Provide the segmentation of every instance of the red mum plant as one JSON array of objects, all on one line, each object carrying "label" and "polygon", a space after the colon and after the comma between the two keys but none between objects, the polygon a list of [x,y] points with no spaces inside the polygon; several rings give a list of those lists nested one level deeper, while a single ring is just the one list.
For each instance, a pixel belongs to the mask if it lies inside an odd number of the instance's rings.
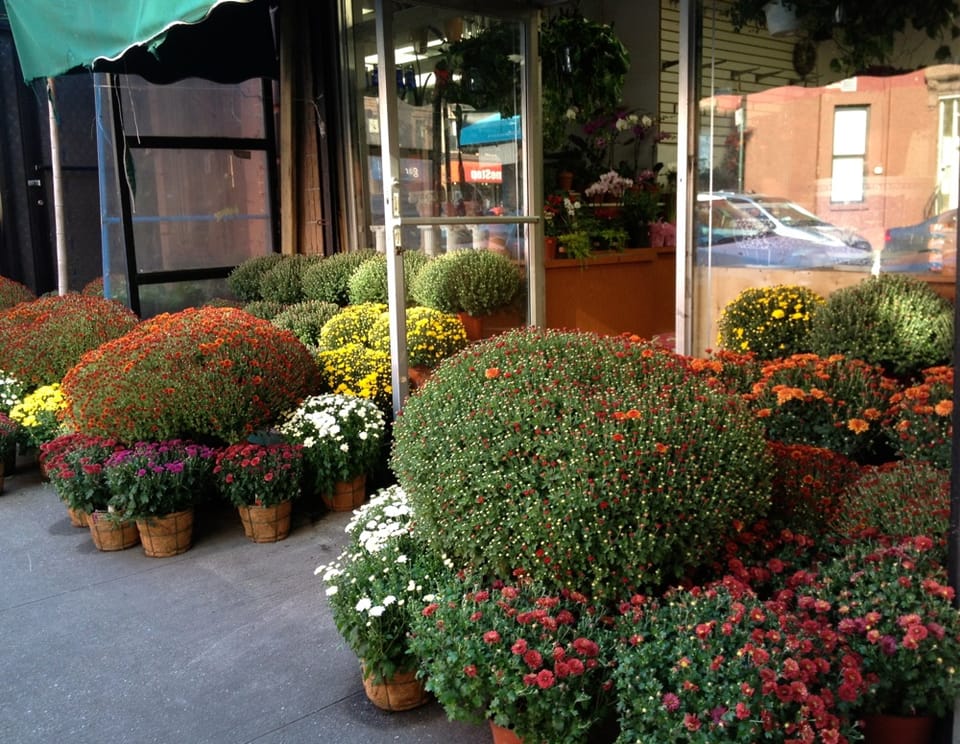
[{"label": "red mum plant", "polygon": [[843,455],[827,449],[803,444],[785,444],[781,442],[771,442],[768,444],[774,466],[772,503],[769,518],[777,526],[805,533],[812,536],[820,534],[832,524],[841,508],[841,498],[845,488],[860,476],[860,467]]},{"label": "red mum plant", "polygon": [[953,433],[952,421],[954,372],[952,367],[939,366],[926,369],[922,373],[922,381],[893,395],[890,400],[891,435],[898,453],[905,458],[927,460],[940,468],[949,469],[951,462],[951,445]]},{"label": "red mum plant", "polygon": [[950,509],[950,473],[927,462],[904,460],[864,469],[862,477],[846,488],[843,498],[843,504],[832,525],[832,529],[844,540],[869,539],[894,544],[905,538],[925,536],[933,540],[934,556],[945,563]]},{"label": "red mum plant", "polygon": [[822,611],[827,605],[798,605],[793,592],[786,590],[763,602],[745,585],[730,577],[716,584],[671,592],[658,602],[638,596],[623,604],[618,630],[621,641],[614,676],[619,704],[621,740],[660,742],[804,742],[844,742],[856,739],[850,712],[866,688],[857,657],[844,652],[839,637]]},{"label": "red mum plant", "polygon": [[13,375],[29,389],[52,383],[59,383],[70,368],[76,364],[84,353],[124,334],[138,324],[137,316],[118,302],[98,297],[76,294],[44,296],[33,302],[23,303],[0,314],[0,368]]},{"label": "red mum plant", "polygon": [[36,295],[27,287],[23,284],[7,277],[0,276],[0,310],[10,308],[20,303],[32,301],[36,299]]},{"label": "red mum plant", "polygon": [[806,444],[829,449],[861,462],[873,462],[884,459],[886,438],[882,423],[890,398],[897,389],[895,381],[884,376],[882,368],[840,355],[822,357],[812,354],[797,354],[781,360],[775,360],[765,365],[759,379],[745,396],[766,428],[769,439],[791,444]]},{"label": "red mum plant", "polygon": [[70,402],[64,416],[71,427],[87,433],[116,438],[126,443],[187,437],[231,443],[242,441],[257,429],[274,423],[284,411],[292,409],[317,386],[317,368],[307,349],[291,334],[238,309],[206,307],[159,315],[138,325],[129,333],[88,353],[64,379],[63,388]]},{"label": "red mum plant", "polygon": [[829,616],[835,624],[842,643],[859,658],[869,690],[858,711],[863,714],[918,715],[942,716],[950,710],[960,689],[960,615],[953,604],[954,590],[947,585],[946,573],[932,554],[933,541],[926,537],[916,537],[895,546],[883,547],[868,543],[854,543],[843,557],[823,566],[816,580],[800,597],[800,604],[823,603],[829,607]]},{"label": "red mum plant", "polygon": [[246,443],[233,445],[217,453],[216,464],[213,471],[218,490],[233,506],[274,506],[300,496],[303,470],[302,446],[283,443],[265,445]]},{"label": "red mum plant", "polygon": [[78,433],[66,434],[40,445],[40,460],[49,479],[61,500],[71,509],[88,514],[98,510],[107,510],[111,495],[105,478],[104,464],[122,446],[115,440]]},{"label": "red mum plant", "polygon": [[525,744],[570,744],[586,741],[587,733],[610,712],[610,681],[612,634],[601,624],[585,597],[574,592],[544,593],[529,583],[504,584],[499,581],[489,588],[469,590],[463,582],[453,580],[441,588],[437,597],[412,618],[411,651],[420,657],[427,688],[432,691],[451,719],[479,722],[488,720],[513,730]]}]

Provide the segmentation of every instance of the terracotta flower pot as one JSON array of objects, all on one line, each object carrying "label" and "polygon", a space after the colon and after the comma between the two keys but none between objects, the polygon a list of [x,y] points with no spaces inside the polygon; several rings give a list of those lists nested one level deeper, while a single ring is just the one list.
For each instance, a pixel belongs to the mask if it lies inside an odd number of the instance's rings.
[{"label": "terracotta flower pot", "polygon": [[292,502],[288,500],[273,506],[241,506],[237,508],[246,536],[256,543],[276,542],[285,539],[289,534],[291,526]]},{"label": "terracotta flower pot", "polygon": [[864,744],[928,744],[932,741],[935,722],[933,716],[910,716],[870,715],[864,717]]},{"label": "terracotta flower pot", "polygon": [[328,508],[334,511],[351,511],[363,504],[365,497],[366,475],[362,474],[349,481],[337,482],[332,492],[323,496],[324,502]]},{"label": "terracotta flower pot", "polygon": [[104,511],[95,511],[86,516],[86,520],[94,545],[98,550],[106,552],[122,550],[132,547],[140,542],[140,535],[135,522],[131,520],[117,521],[108,517],[108,513]]},{"label": "terracotta flower pot", "polygon": [[185,510],[161,516],[136,521],[145,554],[149,557],[169,557],[183,553],[192,546],[192,540],[194,509]]},{"label": "terracotta flower pot", "polygon": [[519,738],[513,730],[499,726],[490,719],[489,724],[491,730],[492,738],[494,744],[523,744],[522,739]]},{"label": "terracotta flower pot", "polygon": [[408,375],[411,385],[415,389],[420,389],[429,379],[433,373],[433,369],[425,366],[410,366],[408,369]]},{"label": "terracotta flower pot", "polygon": [[428,700],[428,696],[424,688],[424,680],[416,678],[416,671],[396,673],[391,679],[380,682],[375,682],[372,676],[366,676],[364,671],[363,683],[365,692],[369,700],[380,709],[388,711],[400,711],[409,710],[425,704]]}]

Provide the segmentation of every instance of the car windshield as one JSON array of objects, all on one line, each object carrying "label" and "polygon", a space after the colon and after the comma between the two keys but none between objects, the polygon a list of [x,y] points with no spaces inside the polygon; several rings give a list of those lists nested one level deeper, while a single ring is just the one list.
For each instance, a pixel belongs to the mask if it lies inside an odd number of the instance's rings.
[{"label": "car windshield", "polygon": [[729,242],[762,235],[771,232],[772,226],[769,221],[755,214],[751,214],[744,209],[742,204],[734,204],[726,199],[719,198],[699,202],[697,222],[702,233],[701,244],[708,242],[717,243]]},{"label": "car windshield", "polygon": [[[780,199],[758,200],[759,207],[766,211],[775,219],[784,225],[794,227],[827,226],[825,222],[795,203]],[[747,203],[739,206],[749,213],[752,208],[757,217],[761,216],[760,210]]]}]

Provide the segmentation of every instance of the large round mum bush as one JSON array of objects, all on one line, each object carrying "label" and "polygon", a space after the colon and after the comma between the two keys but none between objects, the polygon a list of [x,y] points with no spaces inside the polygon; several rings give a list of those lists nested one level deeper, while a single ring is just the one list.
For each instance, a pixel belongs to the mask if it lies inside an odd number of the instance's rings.
[{"label": "large round mum bush", "polygon": [[736,522],[749,523],[763,513],[769,504],[769,463],[761,425],[738,398],[719,391],[689,369],[685,360],[653,344],[583,333],[523,329],[473,345],[440,365],[429,385],[408,400],[394,427],[393,467],[417,514],[418,526],[435,549],[457,563],[498,579],[522,570],[547,587],[570,587],[603,599],[619,598],[635,588],[656,588],[703,565],[718,550]]},{"label": "large round mum bush", "polygon": [[0,314],[0,368],[15,377],[29,389],[61,381],[69,369],[76,364],[84,353],[126,333],[138,323],[139,319],[133,312],[116,301],[94,296],[72,293],[42,297],[32,302],[21,303]]},{"label": "large round mum bush", "polygon": [[810,330],[810,349],[821,356],[840,354],[883,366],[888,373],[901,377],[910,377],[925,368],[945,363],[951,359],[954,335],[954,311],[951,303],[941,297],[924,281],[904,274],[883,274],[833,292],[812,319]]},{"label": "large round mum bush", "polygon": [[0,309],[4,309],[12,307],[23,302],[29,302],[36,299],[36,295],[25,285],[7,277],[0,276]]},{"label": "large round mum bush", "polygon": [[193,438],[231,443],[241,442],[257,429],[269,425],[318,388],[318,370],[307,348],[291,333],[236,308],[203,307],[159,315],[136,326],[132,331],[87,353],[62,381],[69,402],[65,421],[78,431],[131,443],[141,440]]},{"label": "large round mum bush", "polygon": [[376,251],[364,249],[330,255],[306,268],[302,277],[302,285],[305,298],[334,303],[341,306],[349,305],[349,280],[356,269],[367,261],[377,257]]}]

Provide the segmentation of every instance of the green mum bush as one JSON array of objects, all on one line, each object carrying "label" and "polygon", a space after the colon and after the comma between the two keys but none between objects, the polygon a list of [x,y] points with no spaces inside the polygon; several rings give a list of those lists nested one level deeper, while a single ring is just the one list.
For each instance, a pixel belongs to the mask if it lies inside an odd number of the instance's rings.
[{"label": "green mum bush", "polygon": [[725,307],[720,319],[718,342],[723,349],[740,353],[754,352],[759,359],[772,359],[810,350],[810,330],[813,317],[825,301],[822,297],[808,288],[794,285],[777,285],[772,287],[750,288],[745,290]]},{"label": "green mum bush", "polygon": [[761,426],[737,397],[720,392],[690,371],[683,359],[654,345],[587,334],[552,331],[517,330],[475,345],[439,365],[429,386],[408,400],[394,428],[393,467],[434,549],[486,576],[504,577],[519,569],[547,587],[566,587],[604,598],[619,597],[632,587],[656,587],[701,565],[724,541],[735,521],[752,522],[769,504],[769,465]]},{"label": "green mum bush", "polygon": [[72,293],[44,297],[32,302],[22,303],[0,314],[0,368],[13,375],[29,389],[62,380],[68,370],[76,364],[84,353],[124,334],[138,324],[137,316],[118,302],[100,297]]},{"label": "green mum bush", "polygon": [[523,289],[523,280],[517,267],[508,257],[485,250],[464,250],[447,254],[431,260],[419,273],[411,288],[412,295],[417,304],[451,313],[464,312],[476,316],[485,315],[512,304],[521,294]]},{"label": "green mum bush", "polygon": [[64,378],[63,389],[70,403],[65,411],[67,424],[80,432],[118,439],[127,444],[142,440],[154,441],[186,437],[234,443],[246,439],[253,431],[272,423],[318,387],[318,369],[308,350],[290,333],[239,309],[206,307],[159,315],[138,325],[128,333],[88,353]]},{"label": "green mum bush", "polygon": [[278,253],[270,253],[248,259],[233,269],[227,278],[228,285],[238,299],[249,302],[263,299],[260,288],[263,277],[266,273],[283,260],[284,256]]},{"label": "green mum bush", "polygon": [[247,303],[243,306],[243,310],[259,318],[266,320],[271,320],[284,310],[287,306],[281,303],[275,301],[261,300],[256,300]]},{"label": "green mum bush", "polygon": [[319,343],[321,331],[324,325],[342,309],[333,303],[314,300],[307,300],[287,307],[275,315],[271,320],[277,327],[291,331],[304,344],[309,347],[316,347]]},{"label": "green mum bush", "polygon": [[259,290],[262,299],[275,301],[287,305],[297,303],[307,299],[303,286],[303,274],[309,267],[318,263],[323,259],[319,256],[297,254],[284,256],[263,274],[260,281]]},{"label": "green mum bush", "polygon": [[[348,281],[348,299],[350,304],[358,304],[371,302],[388,303],[388,281],[386,257],[380,254],[362,263],[351,275]],[[423,253],[413,250],[405,250],[402,254],[402,262],[406,291],[406,304],[413,303],[411,287],[419,273],[429,260]]]},{"label": "green mum bush", "polygon": [[344,306],[350,303],[349,296],[349,280],[356,269],[363,263],[376,257],[376,251],[365,249],[335,254],[323,259],[307,268],[302,278],[302,284],[305,298],[329,302]]},{"label": "green mum bush", "polygon": [[0,310],[13,307],[18,304],[24,302],[29,302],[36,299],[36,295],[27,287],[23,284],[7,277],[0,276]]},{"label": "green mum bush", "polygon": [[884,274],[877,277],[870,277],[859,284],[834,291],[814,317],[810,331],[811,350],[822,356],[841,354],[883,366],[889,373],[899,376],[910,376],[925,368],[945,363],[951,358],[954,335],[954,311],[950,303],[938,295],[926,282],[903,274]]}]

